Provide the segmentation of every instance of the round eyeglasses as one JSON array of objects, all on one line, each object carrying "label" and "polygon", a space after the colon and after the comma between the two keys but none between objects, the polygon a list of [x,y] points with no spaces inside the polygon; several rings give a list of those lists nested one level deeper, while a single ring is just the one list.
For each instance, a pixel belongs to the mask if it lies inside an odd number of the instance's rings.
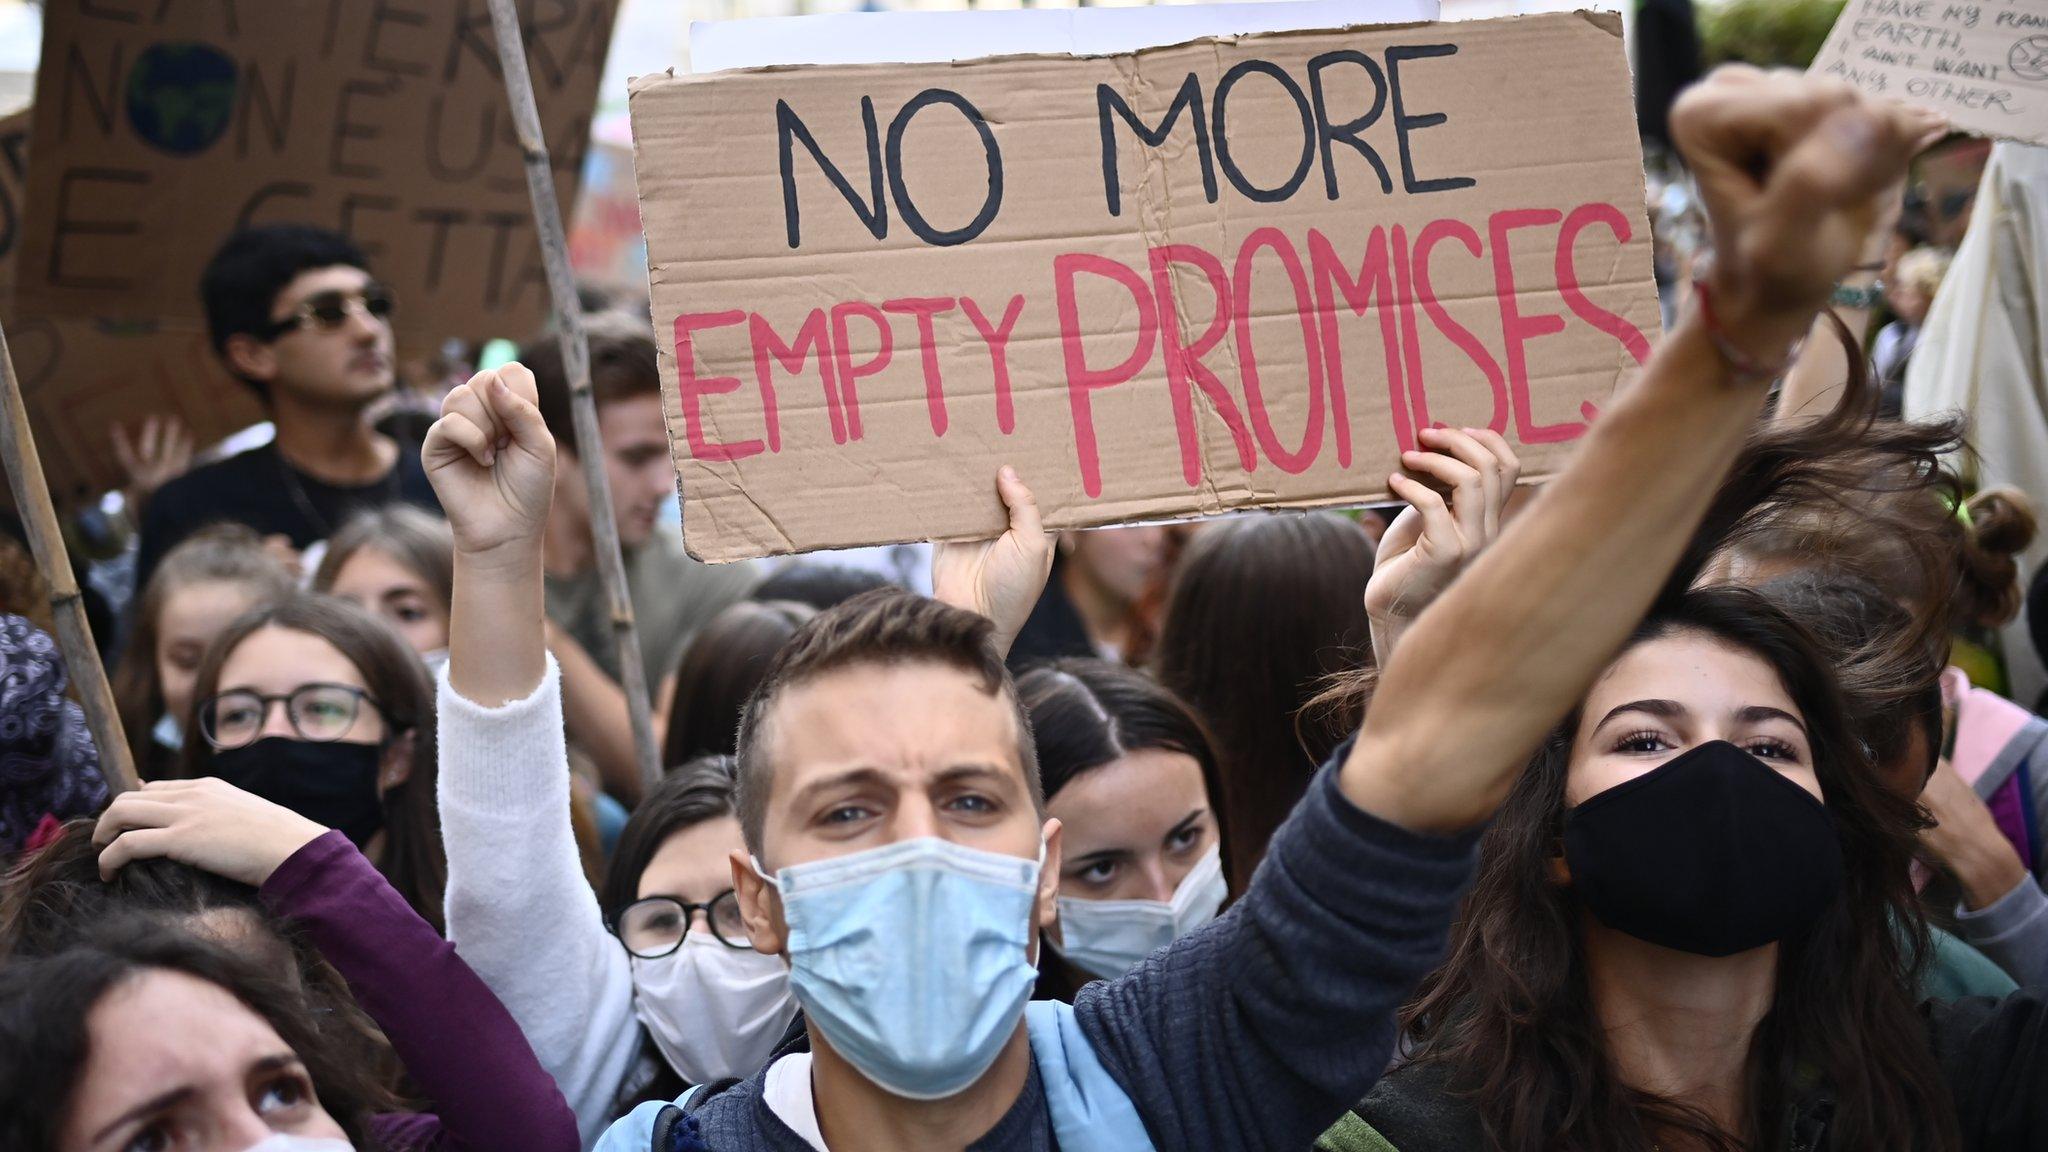
[{"label": "round eyeglasses", "polygon": [[332,742],[342,739],[352,728],[364,702],[381,711],[376,701],[362,688],[342,684],[310,683],[284,695],[266,695],[242,688],[221,693],[202,703],[198,716],[201,733],[213,749],[226,750],[244,747],[258,740],[273,704],[284,703],[290,726],[301,739],[314,742]]},{"label": "round eyeglasses", "polygon": [[631,955],[645,959],[655,959],[672,954],[683,944],[697,912],[703,911],[713,937],[729,948],[742,949],[750,948],[735,890],[728,889],[707,903],[694,903],[664,896],[643,898],[627,906],[611,927],[613,932]]}]

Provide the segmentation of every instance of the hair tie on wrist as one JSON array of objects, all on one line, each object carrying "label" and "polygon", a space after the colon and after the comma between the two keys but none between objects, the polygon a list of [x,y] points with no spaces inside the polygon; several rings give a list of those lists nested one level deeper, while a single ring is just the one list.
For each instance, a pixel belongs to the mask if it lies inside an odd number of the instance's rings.
[{"label": "hair tie on wrist", "polygon": [[1804,336],[1793,342],[1780,362],[1772,364],[1755,359],[1735,344],[1729,337],[1714,310],[1711,290],[1704,276],[1694,279],[1693,290],[1709,342],[1740,383],[1760,383],[1775,380],[1783,376],[1795,362],[1805,342]]},{"label": "hair tie on wrist", "polygon": [[1863,287],[1852,287],[1838,282],[1833,289],[1829,304],[1835,307],[1863,310],[1871,310],[1881,300],[1884,287],[1882,280],[1875,280]]}]

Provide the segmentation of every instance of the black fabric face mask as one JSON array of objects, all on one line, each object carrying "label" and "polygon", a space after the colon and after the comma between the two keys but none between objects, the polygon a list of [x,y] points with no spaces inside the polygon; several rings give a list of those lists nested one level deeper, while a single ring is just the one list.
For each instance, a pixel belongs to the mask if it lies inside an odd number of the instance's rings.
[{"label": "black fabric face mask", "polygon": [[1607,927],[1657,945],[1710,957],[1727,956],[1791,937],[1814,923],[1838,897],[1844,880],[1841,847],[1833,822],[1822,802],[1754,756],[1723,740],[1691,749],[1642,776],[1606,790],[1565,813],[1563,840],[1573,888],[1590,913]]},{"label": "black fabric face mask", "polygon": [[241,789],[289,809],[317,823],[339,830],[360,848],[383,827],[384,815],[379,786],[379,773],[386,745],[337,742],[316,742],[284,737],[266,737],[244,747],[215,751],[212,761],[213,774]]}]

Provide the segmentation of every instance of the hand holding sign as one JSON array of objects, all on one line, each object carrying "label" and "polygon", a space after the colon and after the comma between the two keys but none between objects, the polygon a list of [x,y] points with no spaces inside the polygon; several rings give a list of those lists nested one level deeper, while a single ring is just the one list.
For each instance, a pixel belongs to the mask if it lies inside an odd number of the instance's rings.
[{"label": "hand holding sign", "polygon": [[1846,84],[1811,80],[1795,72],[1766,72],[1743,66],[1724,66],[1681,96],[1670,117],[1675,142],[1694,173],[1709,217],[1714,256],[1709,282],[1721,326],[1740,349],[1762,363],[1775,363],[1805,331],[1837,279],[1854,265],[1891,189],[1925,136],[1941,127],[1940,117],[1918,109],[1873,101]]},{"label": "hand holding sign", "polygon": [[1053,559],[1052,540],[1043,528],[1035,497],[1012,468],[1005,466],[998,473],[997,486],[1008,514],[1009,529],[993,540],[941,543],[934,551],[932,578],[934,597],[944,603],[978,612],[995,622],[994,646],[1005,656],[1045,587]]},{"label": "hand holding sign", "polygon": [[1390,489],[1411,505],[1397,516],[1381,539],[1365,598],[1376,660],[1383,666],[1407,626],[1499,535],[1502,513],[1520,474],[1521,462],[1504,437],[1489,429],[1425,429],[1418,433],[1424,445],[1433,450],[1403,453],[1403,465],[1450,488],[1450,503],[1433,488],[1402,474],[1390,476]]},{"label": "hand holding sign", "polygon": [[532,372],[516,362],[478,373],[450,393],[443,403],[443,414],[430,429],[422,450],[424,467],[452,526],[459,554],[475,558],[506,551],[514,567],[526,568],[529,550],[538,549],[554,491],[555,445],[536,407],[536,388]]}]

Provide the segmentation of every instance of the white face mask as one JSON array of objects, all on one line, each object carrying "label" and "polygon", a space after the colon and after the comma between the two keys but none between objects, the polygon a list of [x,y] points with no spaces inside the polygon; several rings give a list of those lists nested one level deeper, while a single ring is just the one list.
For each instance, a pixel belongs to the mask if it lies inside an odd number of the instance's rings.
[{"label": "white face mask", "polygon": [[1212,846],[1176,888],[1171,903],[1147,900],[1091,900],[1060,896],[1058,903],[1062,939],[1061,954],[1085,970],[1104,979],[1120,976],[1143,958],[1215,918],[1227,894],[1218,846]]},{"label": "white face mask", "polygon": [[346,1141],[329,1138],[312,1138],[280,1133],[275,1133],[247,1148],[243,1152],[355,1152],[353,1146]]},{"label": "white face mask", "polygon": [[437,676],[442,668],[448,663],[449,651],[446,646],[420,653],[420,658],[430,673]]},{"label": "white face mask", "polygon": [[729,947],[705,931],[691,931],[676,951],[661,958],[631,960],[636,1014],[671,1067],[690,1084],[709,1083],[729,1077],[750,1077],[761,1067],[795,1015],[796,1003],[789,990],[789,967],[780,957]]}]

